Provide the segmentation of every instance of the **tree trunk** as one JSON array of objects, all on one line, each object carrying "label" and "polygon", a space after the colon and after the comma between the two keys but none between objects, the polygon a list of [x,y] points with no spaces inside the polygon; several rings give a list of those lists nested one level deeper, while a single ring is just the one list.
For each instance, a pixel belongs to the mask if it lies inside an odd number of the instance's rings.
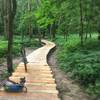
[{"label": "tree trunk", "polygon": [[8,41],[8,49],[7,58],[7,62],[8,72],[11,74],[13,71],[12,58],[12,49],[13,37],[12,24],[12,18],[11,14],[12,16],[11,11],[11,2],[12,4],[11,0],[8,0],[7,3],[7,10],[8,8],[7,13],[7,27]]},{"label": "tree trunk", "polygon": [[56,31],[55,21],[52,25],[51,23],[50,29],[50,33],[52,41],[53,40],[56,38],[56,33],[55,35]]},{"label": "tree trunk", "polygon": [[39,27],[38,29],[38,33],[39,45],[41,45],[41,32]]},{"label": "tree trunk", "polygon": [[46,30],[42,32],[42,37],[45,38],[46,32]]},{"label": "tree trunk", "polygon": [[[91,0],[90,8],[91,14],[91,24],[90,22],[91,26],[90,30],[93,31],[95,30],[97,22],[95,22],[95,16],[96,18],[95,9],[95,0]],[[90,36],[91,38],[91,33]]]},{"label": "tree trunk", "polygon": [[90,30],[90,26],[89,28],[90,24],[88,20],[87,19],[87,23],[86,27],[87,25],[87,30],[85,34],[85,40],[89,39],[88,38],[88,33],[89,35],[91,31]]},{"label": "tree trunk", "polygon": [[7,20],[8,22],[7,16],[8,18],[7,13],[8,8],[7,1],[6,0],[2,0],[2,13],[3,19],[4,31],[4,35],[7,40],[8,38],[7,29],[8,31],[7,27],[8,29],[7,25],[8,27],[7,22],[8,24]]},{"label": "tree trunk", "polygon": [[86,31],[85,35],[85,39],[86,41],[88,37],[88,33]]},{"label": "tree trunk", "polygon": [[80,0],[80,24],[81,28],[80,32],[81,42],[82,47],[83,45],[83,32],[84,34],[83,29],[83,9],[82,4],[82,0]]},{"label": "tree trunk", "polygon": [[11,74],[13,71],[13,64],[12,57],[13,43],[13,23],[14,17],[16,13],[16,0],[8,0],[6,1],[7,5],[6,8],[7,6],[7,27],[8,41],[8,46],[7,59],[7,64],[8,72]]},{"label": "tree trunk", "polygon": [[52,23],[49,27],[50,38],[52,41]]},{"label": "tree trunk", "polygon": [[89,36],[90,34],[90,38],[92,38],[92,35],[90,31]]},{"label": "tree trunk", "polygon": [[67,42],[67,39],[69,31],[69,25],[66,25],[66,30],[64,32],[64,38]]},{"label": "tree trunk", "polygon": [[[100,42],[100,29],[99,27],[98,30],[98,39]],[[100,25],[98,26],[100,27]]]},{"label": "tree trunk", "polygon": [[28,31],[30,39],[32,38],[33,29],[31,23],[29,25]]},{"label": "tree trunk", "polygon": [[[28,29],[29,37],[32,38],[33,28],[32,29],[31,18],[30,20],[28,28],[29,27]],[[32,10],[32,0],[28,0],[28,11],[31,12]]]},{"label": "tree trunk", "polygon": [[87,9],[87,3],[85,6],[86,10],[85,8],[85,18],[86,24],[85,28],[86,26],[85,31],[85,40],[89,39],[88,38],[89,26],[88,13],[88,9],[87,11],[88,7]]},{"label": "tree trunk", "polygon": [[54,21],[53,28],[53,40],[55,40],[56,36],[56,23]]},{"label": "tree trunk", "polygon": [[12,48],[13,44],[13,36],[12,25],[10,21],[11,21],[9,18],[9,22],[8,26],[9,24],[8,28],[7,32],[8,30],[8,51],[7,55],[8,53],[7,58],[7,62],[8,72],[11,73],[13,72],[13,65],[12,56],[12,52],[13,46]]}]

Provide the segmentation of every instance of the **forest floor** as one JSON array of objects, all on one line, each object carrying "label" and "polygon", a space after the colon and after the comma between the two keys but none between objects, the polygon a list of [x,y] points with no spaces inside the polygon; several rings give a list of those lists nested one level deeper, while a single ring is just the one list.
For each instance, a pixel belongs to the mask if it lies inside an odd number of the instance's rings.
[{"label": "forest floor", "polygon": [[89,97],[89,95],[84,92],[76,82],[67,77],[67,76],[64,72],[60,70],[57,64],[57,63],[56,59],[54,55],[51,55],[49,58],[48,62],[52,69],[54,76],[56,80],[57,86],[58,91],[59,89],[59,96],[61,99],[62,100],[91,100],[93,99]]}]

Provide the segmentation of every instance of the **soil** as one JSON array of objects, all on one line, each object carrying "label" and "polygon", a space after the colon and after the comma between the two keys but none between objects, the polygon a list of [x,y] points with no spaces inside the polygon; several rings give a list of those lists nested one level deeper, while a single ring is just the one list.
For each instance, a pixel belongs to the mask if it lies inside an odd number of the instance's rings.
[{"label": "soil", "polygon": [[53,72],[54,76],[56,80],[57,86],[58,91],[59,89],[59,96],[61,99],[62,100],[92,100],[89,96],[89,95],[83,92],[83,91],[78,84],[67,76],[64,72],[60,70],[57,64],[57,62],[54,55],[50,55],[52,56],[49,56],[48,60],[48,64],[50,65]]}]

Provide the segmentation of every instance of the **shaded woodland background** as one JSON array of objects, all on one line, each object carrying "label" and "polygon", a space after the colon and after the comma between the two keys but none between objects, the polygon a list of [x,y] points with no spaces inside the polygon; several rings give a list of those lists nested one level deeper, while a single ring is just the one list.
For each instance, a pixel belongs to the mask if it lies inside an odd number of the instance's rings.
[{"label": "shaded woodland background", "polygon": [[[7,64],[8,72],[12,74],[13,70],[12,54],[17,53],[21,50],[18,49],[23,41],[24,44],[27,39],[27,43],[32,43],[34,39],[35,45],[40,45],[41,43],[41,38],[47,38],[51,40],[55,41],[58,47],[57,52],[57,58],[60,68],[66,72],[70,77],[74,78],[84,87],[86,91],[92,95],[96,95],[96,99],[100,97],[100,0],[0,0],[0,53],[1,59],[4,55],[7,56]],[[38,38],[39,41],[35,41],[35,38]]]}]

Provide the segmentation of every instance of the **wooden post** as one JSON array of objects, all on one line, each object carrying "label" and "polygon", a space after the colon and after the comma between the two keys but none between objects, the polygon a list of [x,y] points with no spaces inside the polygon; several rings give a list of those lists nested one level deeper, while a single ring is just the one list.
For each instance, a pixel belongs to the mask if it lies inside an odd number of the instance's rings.
[{"label": "wooden post", "polygon": [[27,64],[28,62],[26,56],[25,48],[22,46],[21,51],[22,56],[25,68],[25,72],[27,72]]}]

